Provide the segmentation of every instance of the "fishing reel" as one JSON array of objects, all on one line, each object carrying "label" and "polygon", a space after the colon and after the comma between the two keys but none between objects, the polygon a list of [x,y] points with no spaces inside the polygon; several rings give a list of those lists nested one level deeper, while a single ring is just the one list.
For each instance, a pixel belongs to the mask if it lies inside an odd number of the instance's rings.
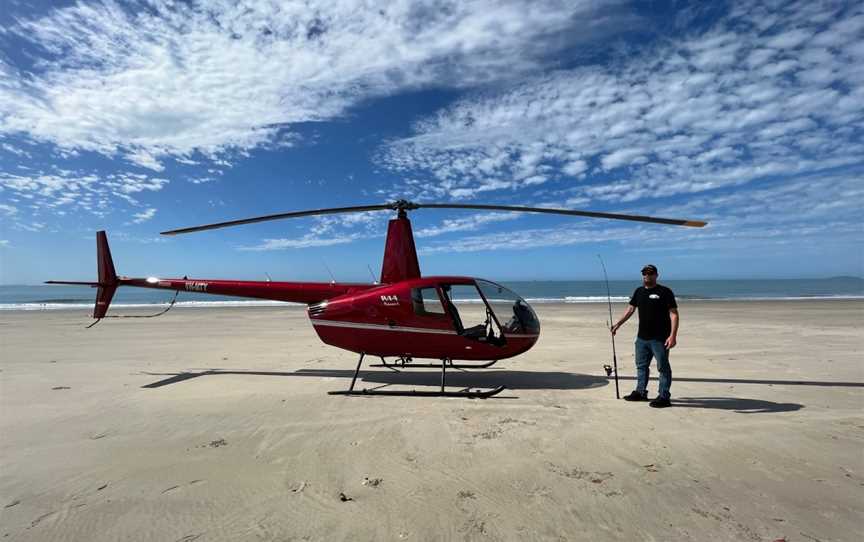
[{"label": "fishing reel", "polygon": [[607,377],[611,376],[613,372],[613,367],[607,364],[604,364],[603,367],[604,371],[605,370]]}]

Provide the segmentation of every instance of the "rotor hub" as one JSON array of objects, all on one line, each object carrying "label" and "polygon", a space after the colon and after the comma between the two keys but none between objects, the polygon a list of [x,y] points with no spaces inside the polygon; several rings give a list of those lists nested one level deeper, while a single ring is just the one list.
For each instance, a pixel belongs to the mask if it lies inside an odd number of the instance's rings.
[{"label": "rotor hub", "polygon": [[417,208],[421,207],[417,204],[404,199],[399,200],[395,201],[390,204],[392,209],[398,212],[398,217],[403,218],[407,217],[407,211],[419,209]]}]

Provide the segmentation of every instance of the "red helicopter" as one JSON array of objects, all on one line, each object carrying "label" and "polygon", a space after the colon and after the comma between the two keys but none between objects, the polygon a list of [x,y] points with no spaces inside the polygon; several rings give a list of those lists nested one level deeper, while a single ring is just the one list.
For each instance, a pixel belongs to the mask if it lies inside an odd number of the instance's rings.
[{"label": "red helicopter", "polygon": [[[471,277],[451,276],[421,277],[408,211],[424,208],[531,212],[698,227],[706,226],[706,222],[575,210],[493,205],[417,203],[400,200],[385,204],[323,209],[276,214],[167,231],[162,235],[174,235],[280,219],[330,214],[390,210],[397,212],[397,218],[389,220],[380,283],[294,282],[248,281],[176,278],[133,278],[116,275],[105,231],[97,232],[98,282],[45,281],[50,284],[87,285],[98,288],[93,316],[98,321],[105,317],[117,286],[128,286],[303,303],[308,305],[308,316],[320,339],[327,344],[360,354],[350,387],[330,394],[355,395],[396,395],[486,398],[501,392],[504,386],[483,390],[446,391],[446,369],[486,368],[501,360],[524,353],[536,343],[540,332],[540,322],[531,306],[520,296],[496,283]],[[354,389],[363,359],[368,355],[380,358],[381,364],[372,366],[395,368],[432,367],[441,369],[441,385],[438,391]],[[413,363],[414,358],[440,360],[440,363]],[[454,360],[479,362],[454,364]],[[385,358],[396,358],[390,364]]]}]

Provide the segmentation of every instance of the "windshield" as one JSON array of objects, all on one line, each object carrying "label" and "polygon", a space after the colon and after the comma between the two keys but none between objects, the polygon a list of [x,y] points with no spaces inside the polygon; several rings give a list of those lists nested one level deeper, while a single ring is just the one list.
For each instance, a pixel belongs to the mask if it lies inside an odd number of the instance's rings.
[{"label": "windshield", "polygon": [[534,334],[539,333],[540,327],[538,318],[526,301],[510,290],[498,284],[482,280],[476,280],[476,283],[502,327],[505,333],[525,333]]}]

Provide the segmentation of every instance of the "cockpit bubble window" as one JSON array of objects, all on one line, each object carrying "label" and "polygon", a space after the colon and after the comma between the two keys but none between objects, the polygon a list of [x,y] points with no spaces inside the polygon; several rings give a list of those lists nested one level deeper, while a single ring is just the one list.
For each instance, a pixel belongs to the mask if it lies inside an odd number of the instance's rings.
[{"label": "cockpit bubble window", "polygon": [[539,333],[540,329],[539,321],[533,310],[525,300],[510,290],[498,284],[483,280],[476,280],[477,285],[493,311],[497,319],[503,327],[504,333],[519,334],[517,333],[532,334]]},{"label": "cockpit bubble window", "polygon": [[435,287],[429,287],[427,288],[413,288],[411,291],[411,296],[414,313],[419,316],[445,316],[446,314]]}]

